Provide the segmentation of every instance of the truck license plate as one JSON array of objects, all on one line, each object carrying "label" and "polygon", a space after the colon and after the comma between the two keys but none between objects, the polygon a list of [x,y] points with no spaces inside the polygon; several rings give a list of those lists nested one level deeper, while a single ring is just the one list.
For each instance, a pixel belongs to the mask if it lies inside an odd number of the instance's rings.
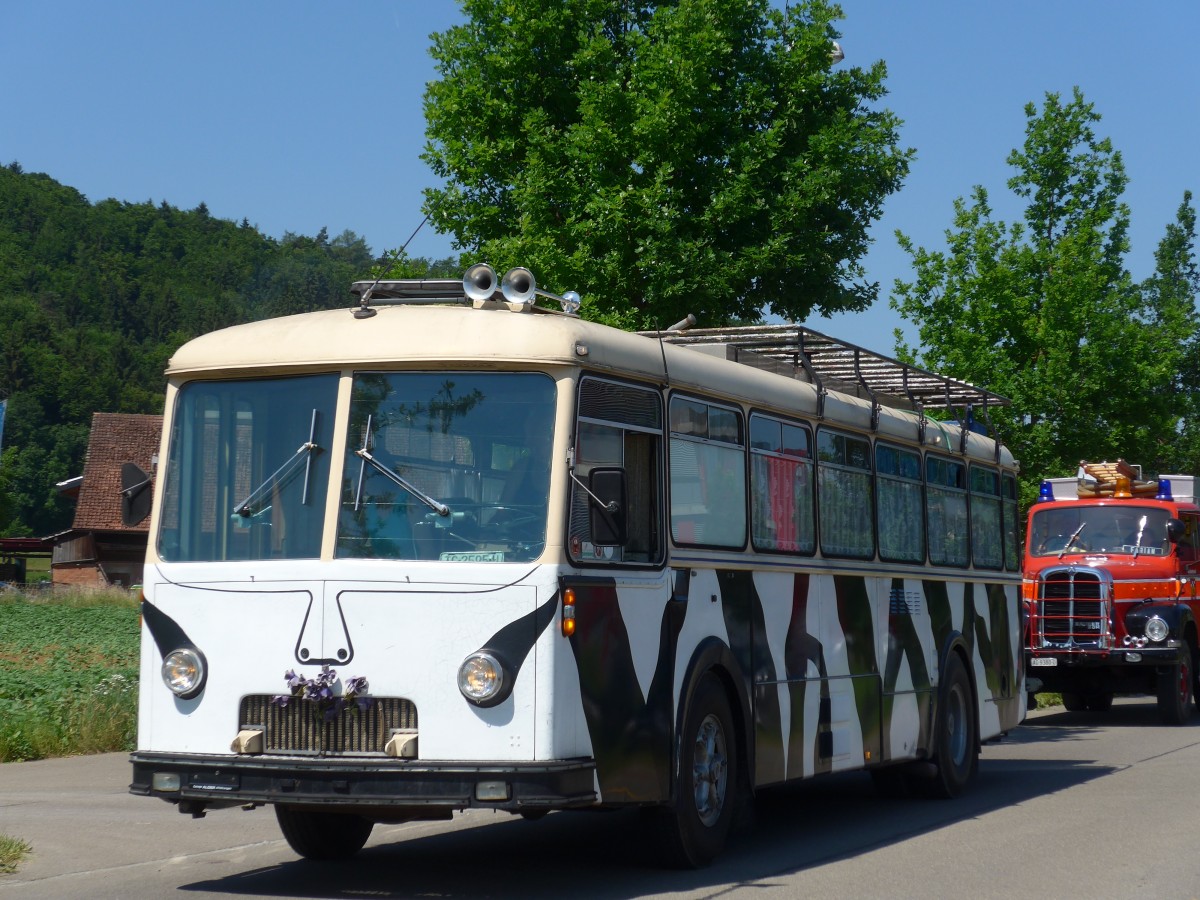
[{"label": "truck license plate", "polygon": [[1052,667],[1057,666],[1058,659],[1054,657],[1031,658],[1031,666],[1036,667]]}]

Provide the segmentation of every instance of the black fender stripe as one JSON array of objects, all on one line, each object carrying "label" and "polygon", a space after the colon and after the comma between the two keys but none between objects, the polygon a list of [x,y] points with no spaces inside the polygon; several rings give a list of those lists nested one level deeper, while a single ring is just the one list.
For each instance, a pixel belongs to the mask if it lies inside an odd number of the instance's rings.
[{"label": "black fender stripe", "polygon": [[843,630],[850,673],[856,673],[852,683],[862,736],[864,754],[869,752],[871,760],[879,760],[881,750],[880,742],[882,726],[881,687],[875,642],[871,603],[864,576],[835,575],[834,579],[838,616]]},{"label": "black fender stripe", "polygon": [[627,628],[621,614],[615,581],[608,579],[565,580],[575,590],[575,633],[568,639],[576,660],[583,710],[591,740],[602,802],[664,802],[670,798],[673,722],[673,654],[686,612],[686,602],[667,602],[663,613],[655,672],[645,698],[639,685]]},{"label": "black fender stripe", "polygon": [[174,650],[183,648],[198,649],[177,622],[147,600],[143,600],[141,604],[142,617],[161,657]]},{"label": "black fender stripe", "polygon": [[554,618],[557,612],[561,593],[557,591],[546,602],[529,613],[507,624],[486,641],[478,652],[489,652],[498,660],[508,676],[500,694],[492,699],[487,705],[494,706],[504,702],[512,693],[518,677],[533,646]]}]

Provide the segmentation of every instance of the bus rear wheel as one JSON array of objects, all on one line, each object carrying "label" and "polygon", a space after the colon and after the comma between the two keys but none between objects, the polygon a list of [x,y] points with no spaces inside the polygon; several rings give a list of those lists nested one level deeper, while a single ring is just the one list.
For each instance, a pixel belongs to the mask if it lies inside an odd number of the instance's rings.
[{"label": "bus rear wheel", "polygon": [[373,828],[373,822],[360,816],[352,814],[304,810],[277,804],[275,810],[278,823],[286,841],[295,852],[306,859],[324,861],[347,859],[355,855],[365,844]]},{"label": "bus rear wheel", "polygon": [[979,749],[974,697],[969,677],[961,657],[956,652],[950,652],[947,657],[938,696],[933,755],[936,773],[926,786],[931,797],[952,798],[960,795],[977,770]]},{"label": "bus rear wheel", "polygon": [[701,679],[692,697],[681,736],[680,757],[677,767],[674,802],[671,807],[656,811],[661,846],[669,862],[679,868],[699,868],[711,862],[723,849],[732,825],[738,794],[737,741],[728,698],[719,680],[710,673]]}]

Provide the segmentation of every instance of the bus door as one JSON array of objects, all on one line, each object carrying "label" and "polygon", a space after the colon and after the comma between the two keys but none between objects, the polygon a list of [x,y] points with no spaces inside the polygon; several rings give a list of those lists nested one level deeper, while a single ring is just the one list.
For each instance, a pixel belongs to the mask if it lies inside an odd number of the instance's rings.
[{"label": "bus door", "polygon": [[[567,548],[573,572],[562,577],[563,600],[572,610],[573,630],[569,637],[602,802],[651,802],[669,799],[674,718],[675,646],[684,607],[676,598],[674,574],[665,568],[662,403],[658,390],[599,377],[584,376],[580,383],[571,462],[570,507]],[[597,496],[610,497],[600,485],[600,477],[621,486],[621,535],[609,532],[592,519],[604,515],[597,507]]]}]

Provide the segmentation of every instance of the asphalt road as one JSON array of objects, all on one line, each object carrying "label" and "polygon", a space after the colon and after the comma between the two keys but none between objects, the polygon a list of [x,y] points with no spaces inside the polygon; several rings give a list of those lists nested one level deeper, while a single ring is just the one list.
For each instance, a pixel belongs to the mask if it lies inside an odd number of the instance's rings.
[{"label": "asphalt road", "polygon": [[880,800],[863,773],[815,780],[799,787],[763,793],[723,858],[699,873],[659,870],[633,813],[555,813],[535,823],[492,813],[466,814],[451,822],[377,826],[366,849],[349,863],[317,864],[298,859],[281,839],[271,810],[219,810],[198,821],[179,814],[168,803],[128,795],[129,766],[123,754],[0,765],[0,833],[25,839],[34,849],[15,875],[0,875],[0,898],[150,898],[195,896],[209,898],[517,897],[842,898],[1194,898],[1200,895],[1200,855],[1195,826],[1200,800],[1200,715],[1188,727],[1159,726],[1151,700],[1119,700],[1109,714],[1041,711],[1002,742],[984,747],[979,776],[968,795],[954,801]]}]

